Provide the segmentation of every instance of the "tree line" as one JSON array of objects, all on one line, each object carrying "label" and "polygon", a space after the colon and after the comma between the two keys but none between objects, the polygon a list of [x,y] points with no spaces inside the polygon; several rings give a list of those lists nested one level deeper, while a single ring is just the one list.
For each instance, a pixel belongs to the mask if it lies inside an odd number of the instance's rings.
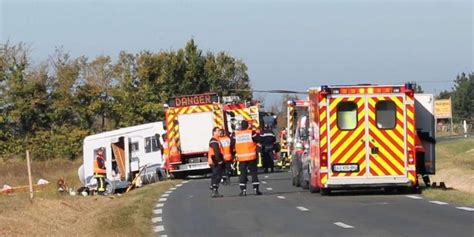
[{"label": "tree line", "polygon": [[453,121],[460,122],[465,119],[469,123],[474,123],[474,72],[468,73],[470,74],[462,73],[457,75],[454,81],[454,86],[449,90],[443,90],[437,95],[437,99],[446,99],[451,98],[452,104]]},{"label": "tree line", "polygon": [[[8,43],[0,45],[0,158],[6,159],[22,155],[27,148],[35,159],[42,160],[55,158],[76,159],[82,152],[82,142],[85,136],[112,129],[163,120],[164,116],[163,104],[172,96],[211,92],[218,92],[221,96],[236,95],[243,99],[251,99],[251,87],[246,65],[243,61],[235,58],[225,52],[203,52],[191,38],[182,49],[156,52],[146,51],[134,54],[121,51],[116,60],[105,54],[91,59],[84,56],[74,57],[58,48],[48,60],[33,65],[29,57],[30,52],[28,46],[22,43],[12,45]],[[241,89],[249,91],[233,91],[233,89]]]}]

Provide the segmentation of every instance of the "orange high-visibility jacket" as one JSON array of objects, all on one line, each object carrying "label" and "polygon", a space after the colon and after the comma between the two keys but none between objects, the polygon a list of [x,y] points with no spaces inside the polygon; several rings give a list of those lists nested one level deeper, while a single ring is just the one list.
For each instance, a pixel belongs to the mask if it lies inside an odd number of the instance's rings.
[{"label": "orange high-visibility jacket", "polygon": [[105,161],[102,155],[97,155],[95,160],[94,163],[94,173],[97,174],[105,175],[106,174],[105,165]]},{"label": "orange high-visibility jacket", "polygon": [[214,150],[212,146],[214,143],[218,145],[221,155],[224,152],[221,144],[218,139],[217,139],[214,137],[212,137],[209,143],[208,154],[208,164],[211,165],[209,166],[214,165],[213,156],[216,160],[216,157],[215,156],[217,155]]},{"label": "orange high-visibility jacket", "polygon": [[235,147],[236,157],[238,158],[239,162],[251,161],[256,159],[257,158],[256,153],[256,143],[253,141],[252,136],[252,130],[248,129],[249,130],[237,131],[235,133]]},{"label": "orange high-visibility jacket", "polygon": [[220,136],[219,140],[221,144],[223,149],[223,153],[224,161],[229,162],[233,161],[232,160],[231,147],[231,141],[229,137],[225,136],[221,137]]}]

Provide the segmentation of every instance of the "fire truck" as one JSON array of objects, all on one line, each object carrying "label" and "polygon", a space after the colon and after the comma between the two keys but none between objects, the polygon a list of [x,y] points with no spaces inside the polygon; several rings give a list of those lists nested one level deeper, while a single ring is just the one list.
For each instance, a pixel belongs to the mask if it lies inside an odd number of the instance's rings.
[{"label": "fire truck", "polygon": [[435,174],[433,99],[432,95],[414,95],[415,84],[409,83],[404,85],[365,85],[343,86],[324,86],[309,89],[309,138],[310,142],[309,153],[310,162],[303,169],[303,180],[312,192],[319,192],[324,196],[334,190],[341,189],[368,188],[400,188],[414,191],[418,187],[417,170],[422,170],[427,174]]},{"label": "fire truck", "polygon": [[170,98],[166,106],[165,117],[166,134],[169,150],[169,170],[174,178],[182,178],[188,175],[209,173],[209,167],[207,162],[208,142],[212,135],[212,127],[223,127],[224,123],[223,107],[219,100],[218,94],[209,93],[204,94],[188,95]]},{"label": "fire truck", "polygon": [[283,169],[287,165],[289,165],[295,155],[295,150],[297,146],[300,148],[301,141],[300,140],[301,136],[297,136],[297,134],[305,135],[301,132],[298,132],[298,129],[305,129],[304,127],[298,126],[301,119],[308,116],[309,100],[288,100],[287,105],[287,133],[286,146],[282,145],[282,150],[280,154],[282,164],[280,165]]},{"label": "fire truck", "polygon": [[166,107],[165,115],[166,137],[170,151],[169,158],[169,170],[173,177],[178,178],[183,178],[189,175],[200,175],[208,173],[210,169],[207,162],[208,142],[212,135],[212,128],[217,127],[224,128],[227,133],[231,133],[238,128],[239,122],[246,119],[252,127],[257,128],[261,127],[264,123],[268,123],[275,119],[268,113],[261,111],[259,103],[238,102],[238,98],[234,96],[229,101],[229,97],[223,98],[225,102],[221,102],[220,99],[216,93],[204,93],[206,94],[187,95],[170,98]]}]

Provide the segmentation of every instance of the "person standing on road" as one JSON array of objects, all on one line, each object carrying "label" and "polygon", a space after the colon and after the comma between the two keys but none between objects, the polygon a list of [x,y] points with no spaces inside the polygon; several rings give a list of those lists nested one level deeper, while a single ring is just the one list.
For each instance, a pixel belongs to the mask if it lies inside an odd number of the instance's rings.
[{"label": "person standing on road", "polygon": [[275,135],[268,124],[264,124],[264,132],[261,136],[261,144],[262,142],[261,150],[262,148],[261,153],[263,158],[264,170],[265,173],[268,173],[268,171],[274,172],[274,162],[273,160],[275,143],[276,141],[276,137]]},{"label": "person standing on road", "polygon": [[214,198],[223,197],[218,191],[219,185],[222,175],[222,169],[224,161],[223,156],[223,149],[221,144],[219,140],[221,132],[219,127],[214,127],[212,131],[213,135],[209,142],[208,159],[208,163],[212,170],[211,185],[212,192],[210,197]]},{"label": "person standing on road", "polygon": [[247,170],[249,170],[252,177],[252,184],[256,195],[263,195],[259,190],[259,182],[257,172],[257,152],[256,143],[260,141],[260,136],[250,129],[247,121],[243,120],[241,123],[241,129],[235,132],[234,136],[231,139],[231,145],[235,150],[236,154],[236,158],[239,162],[239,167],[240,173],[239,180],[240,192],[239,196],[246,196],[246,185],[248,180],[247,175]]},{"label": "person standing on road", "polygon": [[94,177],[96,178],[97,182],[97,188],[98,194],[103,194],[105,191],[105,184],[106,170],[105,163],[104,150],[106,150],[102,147],[97,150],[97,151],[94,163]]},{"label": "person standing on road", "polygon": [[226,135],[224,130],[220,128],[220,135],[219,140],[222,146],[223,150],[224,167],[223,168],[223,183],[226,184],[230,184],[230,180],[231,172],[232,174],[231,168],[233,161],[232,153],[231,148],[231,142],[230,137]]}]

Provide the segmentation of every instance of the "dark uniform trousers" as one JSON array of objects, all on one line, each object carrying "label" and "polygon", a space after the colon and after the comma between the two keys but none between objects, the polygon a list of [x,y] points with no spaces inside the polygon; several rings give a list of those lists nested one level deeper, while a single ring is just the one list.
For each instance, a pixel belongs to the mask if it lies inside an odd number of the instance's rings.
[{"label": "dark uniform trousers", "polygon": [[217,189],[217,188],[219,185],[221,178],[222,178],[223,164],[217,164],[212,166],[212,173],[211,184],[213,188]]},{"label": "dark uniform trousers", "polygon": [[257,174],[258,169],[257,166],[257,161],[256,159],[252,161],[239,162],[239,168],[240,172],[239,181],[241,190],[246,190],[246,184],[248,180],[247,173],[247,169],[248,171],[249,169],[252,180],[253,188],[258,188],[259,184],[259,182]]}]

